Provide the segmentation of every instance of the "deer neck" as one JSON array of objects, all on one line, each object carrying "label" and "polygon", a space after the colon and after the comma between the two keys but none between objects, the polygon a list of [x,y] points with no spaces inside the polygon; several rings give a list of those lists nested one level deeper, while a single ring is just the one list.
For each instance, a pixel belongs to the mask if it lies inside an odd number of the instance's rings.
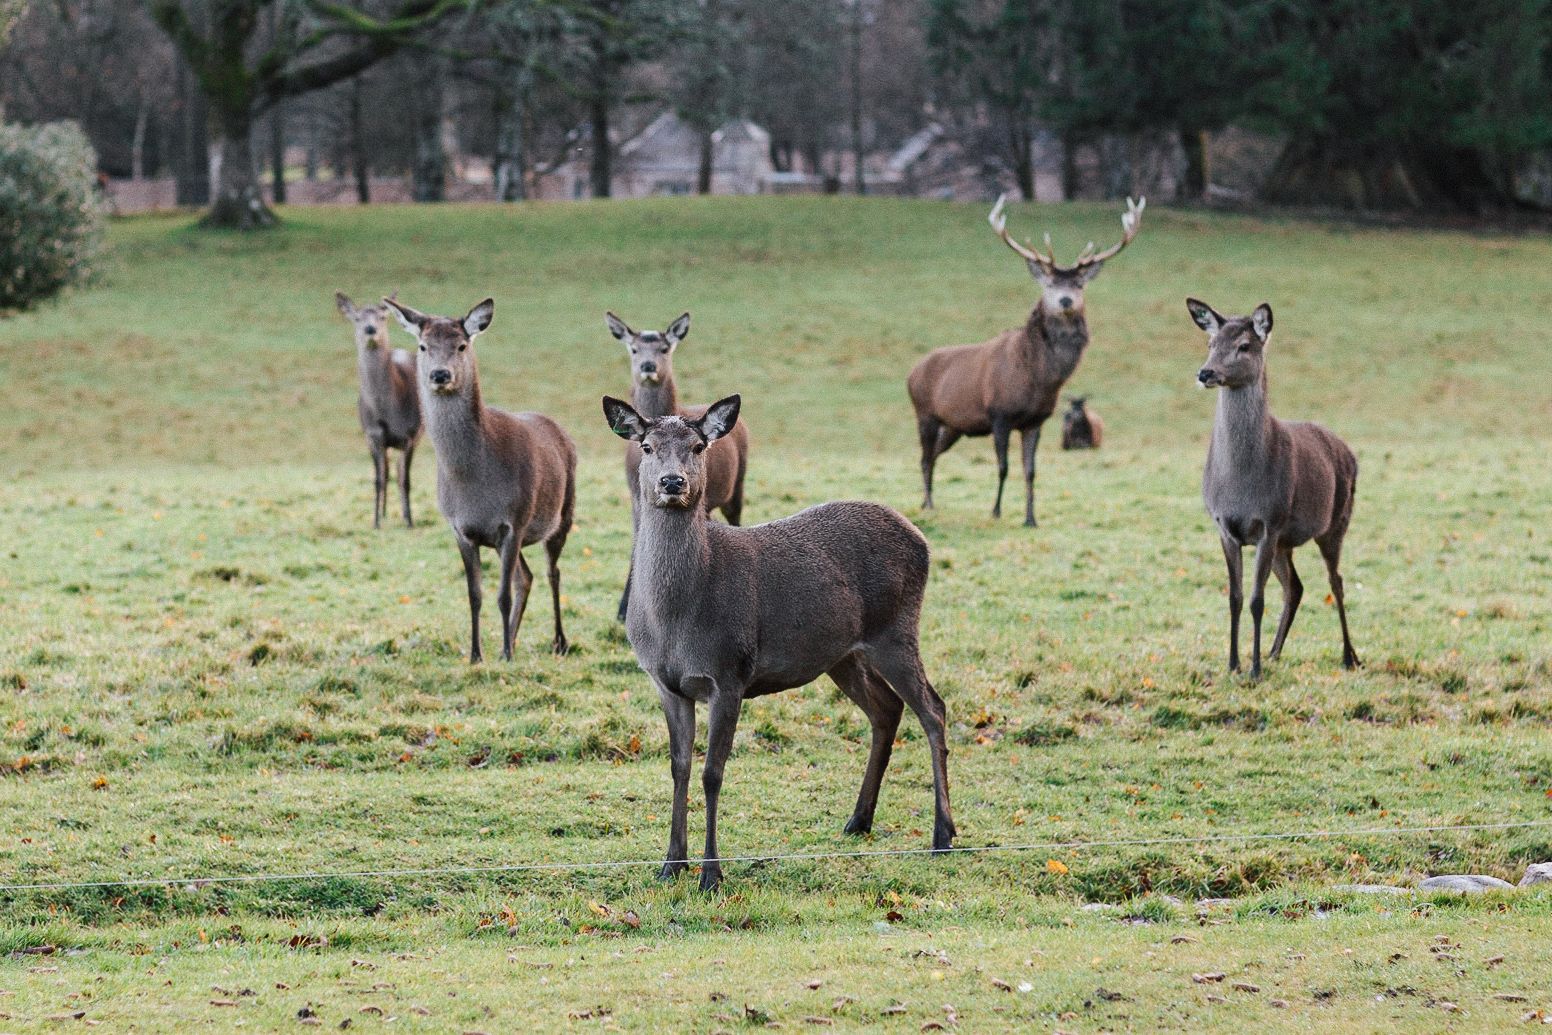
[{"label": "deer neck", "polygon": [[1248,467],[1254,467],[1263,462],[1267,454],[1272,420],[1268,404],[1266,376],[1264,370],[1258,381],[1249,385],[1219,389],[1212,439],[1212,450],[1216,465],[1225,471],[1242,471]]},{"label": "deer neck", "polygon": [[704,594],[709,577],[711,553],[707,519],[704,507],[698,504],[687,508],[657,507],[645,490],[640,501],[636,540],[633,553],[632,596],[629,606],[633,615],[640,603],[648,614],[682,614],[692,610]]},{"label": "deer neck", "polygon": [[641,415],[654,418],[677,414],[677,392],[672,375],[668,374],[656,383],[645,382],[637,380],[632,393],[632,405]]},{"label": "deer neck", "polygon": [[1088,343],[1089,337],[1085,316],[1081,312],[1072,316],[1048,313],[1039,305],[1031,315],[1027,330],[1032,350],[1040,354],[1031,357],[1061,382],[1065,382],[1076,368]]},{"label": "deer neck", "polygon": [[423,385],[420,390],[421,410],[426,431],[433,443],[440,467],[455,475],[475,470],[488,450],[484,424],[484,410],[477,376],[466,387],[455,393],[443,394],[431,391]]},{"label": "deer neck", "polygon": [[358,345],[358,373],[363,394],[372,399],[380,399],[387,395],[391,386],[392,349],[385,344],[372,347]]}]

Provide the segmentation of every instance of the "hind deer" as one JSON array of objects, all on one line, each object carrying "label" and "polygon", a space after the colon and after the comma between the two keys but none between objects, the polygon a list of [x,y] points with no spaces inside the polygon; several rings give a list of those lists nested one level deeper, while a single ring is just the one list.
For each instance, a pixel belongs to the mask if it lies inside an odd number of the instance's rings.
[{"label": "hind deer", "polygon": [[999,518],[1008,465],[1007,454],[1012,431],[1020,431],[1026,493],[1025,526],[1036,526],[1034,503],[1035,456],[1043,424],[1056,408],[1061,388],[1074,372],[1089,341],[1083,298],[1085,286],[1099,274],[1105,262],[1121,252],[1137,236],[1146,200],[1128,201],[1120,243],[1098,253],[1091,241],[1071,267],[1058,266],[1047,235],[1046,255],[1020,244],[1007,232],[1003,198],[999,198],[988,219],[1000,239],[1024,260],[1043,292],[1025,325],[983,343],[945,347],[929,353],[911,370],[907,386],[918,420],[925,509],[933,508],[932,490],[935,461],[962,436],[992,436],[998,467],[998,487],[992,515]]},{"label": "hind deer", "polygon": [[931,753],[935,788],[934,850],[948,850],[956,833],[949,806],[945,704],[927,679],[919,652],[919,619],[929,568],[928,543],[913,525],[892,509],[859,501],[827,503],[767,524],[742,529],[710,522],[703,504],[711,449],[736,427],[741,398],[735,395],[713,404],[700,416],[645,417],[621,400],[605,397],[602,405],[610,429],[641,448],[634,564],[626,629],[637,659],[656,686],[667,723],[674,790],[668,852],[660,876],[670,878],[687,868],[687,798],[698,702],[709,706],[709,724],[703,782],[706,812],[705,855],[699,884],[704,891],[721,883],[716,809],[743,700],[806,685],[825,673],[867,714],[873,737],[862,786],[846,832],[871,831],[878,794],[904,707],[909,706],[922,724]]},{"label": "hind deer", "polygon": [[[673,355],[690,330],[690,314],[686,311],[663,332],[633,330],[612,312],[606,312],[605,321],[612,336],[627,348],[632,374],[632,406],[643,416],[653,418],[676,414],[691,418],[702,416],[707,408],[703,405],[680,406],[673,371]],[[707,483],[702,505],[709,511],[720,509],[729,526],[740,525],[750,437],[745,422],[740,421],[730,434],[709,448],[707,456]],[[625,471],[632,509],[633,529],[638,515],[637,477],[642,455],[637,443],[627,443]],[[616,612],[619,621],[626,620],[630,590],[630,572]]]},{"label": "hind deer", "polygon": [[1087,397],[1070,397],[1070,407],[1063,415],[1062,446],[1063,450],[1096,449],[1102,445],[1104,424],[1099,414],[1087,406]]},{"label": "hind deer", "polygon": [[498,608],[502,621],[503,659],[509,661],[534,578],[520,550],[531,543],[544,543],[554,614],[553,652],[563,655],[568,647],[563,629],[558,561],[572,525],[575,499],[576,450],[571,438],[555,421],[539,413],[510,413],[483,404],[473,340],[492,323],[493,301],[486,298],[461,319],[429,315],[386,298],[405,328],[417,337],[419,350],[419,394],[427,431],[437,456],[437,501],[455,536],[465,570],[471,625],[470,663],[482,661],[479,620],[482,598],[480,548],[497,550],[501,566]]},{"label": "hind deer", "polygon": [[1293,549],[1314,539],[1324,559],[1341,625],[1344,668],[1356,668],[1360,662],[1351,642],[1345,610],[1343,581],[1339,568],[1342,545],[1352,514],[1358,468],[1355,456],[1345,442],[1319,424],[1278,420],[1268,408],[1265,354],[1273,324],[1272,309],[1264,302],[1248,316],[1224,317],[1202,301],[1186,299],[1192,320],[1208,335],[1208,357],[1196,376],[1199,387],[1220,389],[1203,480],[1203,499],[1218,530],[1228,570],[1230,615],[1229,670],[1239,671],[1238,633],[1243,596],[1242,547],[1256,546],[1250,606],[1253,623],[1252,679],[1261,676],[1261,632],[1265,587],[1270,573],[1276,575],[1284,591],[1284,605],[1268,659],[1278,659],[1302,597],[1303,587],[1293,563]]},{"label": "hind deer", "polygon": [[357,353],[359,382],[358,415],[374,465],[374,528],[379,528],[386,509],[389,472],[388,449],[400,450],[399,481],[402,515],[407,527],[412,527],[410,473],[413,454],[422,430],[416,383],[415,356],[401,349],[391,349],[388,334],[389,308],[385,305],[356,306],[346,294],[335,292],[336,307],[353,326]]}]

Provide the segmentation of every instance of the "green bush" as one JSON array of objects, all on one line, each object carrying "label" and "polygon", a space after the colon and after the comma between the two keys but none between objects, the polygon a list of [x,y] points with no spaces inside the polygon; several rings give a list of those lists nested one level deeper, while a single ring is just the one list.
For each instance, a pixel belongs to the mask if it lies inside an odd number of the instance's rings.
[{"label": "green bush", "polygon": [[103,213],[95,187],[95,154],[84,134],[75,123],[57,123],[38,127],[0,126],[0,313],[27,308],[86,277],[100,245]]}]

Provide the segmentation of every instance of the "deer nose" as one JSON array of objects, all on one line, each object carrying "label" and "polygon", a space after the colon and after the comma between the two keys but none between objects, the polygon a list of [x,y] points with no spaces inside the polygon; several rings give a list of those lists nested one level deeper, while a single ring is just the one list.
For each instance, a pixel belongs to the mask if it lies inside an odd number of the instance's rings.
[{"label": "deer nose", "polygon": [[369,336],[375,336],[377,332],[376,326],[369,325],[364,328],[364,332]]},{"label": "deer nose", "polygon": [[648,361],[641,364],[640,369],[641,373],[646,374],[653,374],[657,372],[657,366],[655,362]]},{"label": "deer nose", "polygon": [[1199,383],[1206,385],[1215,377],[1215,372],[1209,368],[1203,368],[1199,371],[1198,378]]},{"label": "deer nose", "polygon": [[686,481],[683,476],[676,474],[667,474],[660,477],[659,482],[660,491],[668,495],[681,495],[686,489]]},{"label": "deer nose", "polygon": [[1060,306],[1064,309],[1070,309],[1073,305],[1073,299],[1069,296],[1062,296],[1059,301]]},{"label": "deer nose", "polygon": [[450,370],[443,368],[438,368],[430,371],[429,378],[432,384],[439,386],[446,385],[453,379]]}]

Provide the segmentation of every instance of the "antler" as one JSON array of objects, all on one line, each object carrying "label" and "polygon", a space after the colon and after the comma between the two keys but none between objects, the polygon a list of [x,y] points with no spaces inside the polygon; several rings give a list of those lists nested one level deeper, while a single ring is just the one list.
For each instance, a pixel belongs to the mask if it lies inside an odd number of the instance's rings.
[{"label": "antler", "polygon": [[1103,252],[1095,253],[1095,245],[1090,241],[1078,257],[1075,267],[1081,268],[1108,260],[1124,249],[1138,235],[1142,216],[1146,203],[1145,197],[1141,197],[1135,201],[1128,196],[1127,203],[1127,211],[1122,214],[1123,236],[1119,242]]},{"label": "antler", "polygon": [[1002,194],[998,199],[988,218],[989,223],[1000,238],[1014,251],[1027,261],[1049,268],[1056,267],[1056,261],[1051,247],[1049,235],[1046,236],[1046,244],[1049,255],[1041,255],[1038,251],[1019,244],[1006,230],[1006,214],[1004,210],[1006,195]]}]

